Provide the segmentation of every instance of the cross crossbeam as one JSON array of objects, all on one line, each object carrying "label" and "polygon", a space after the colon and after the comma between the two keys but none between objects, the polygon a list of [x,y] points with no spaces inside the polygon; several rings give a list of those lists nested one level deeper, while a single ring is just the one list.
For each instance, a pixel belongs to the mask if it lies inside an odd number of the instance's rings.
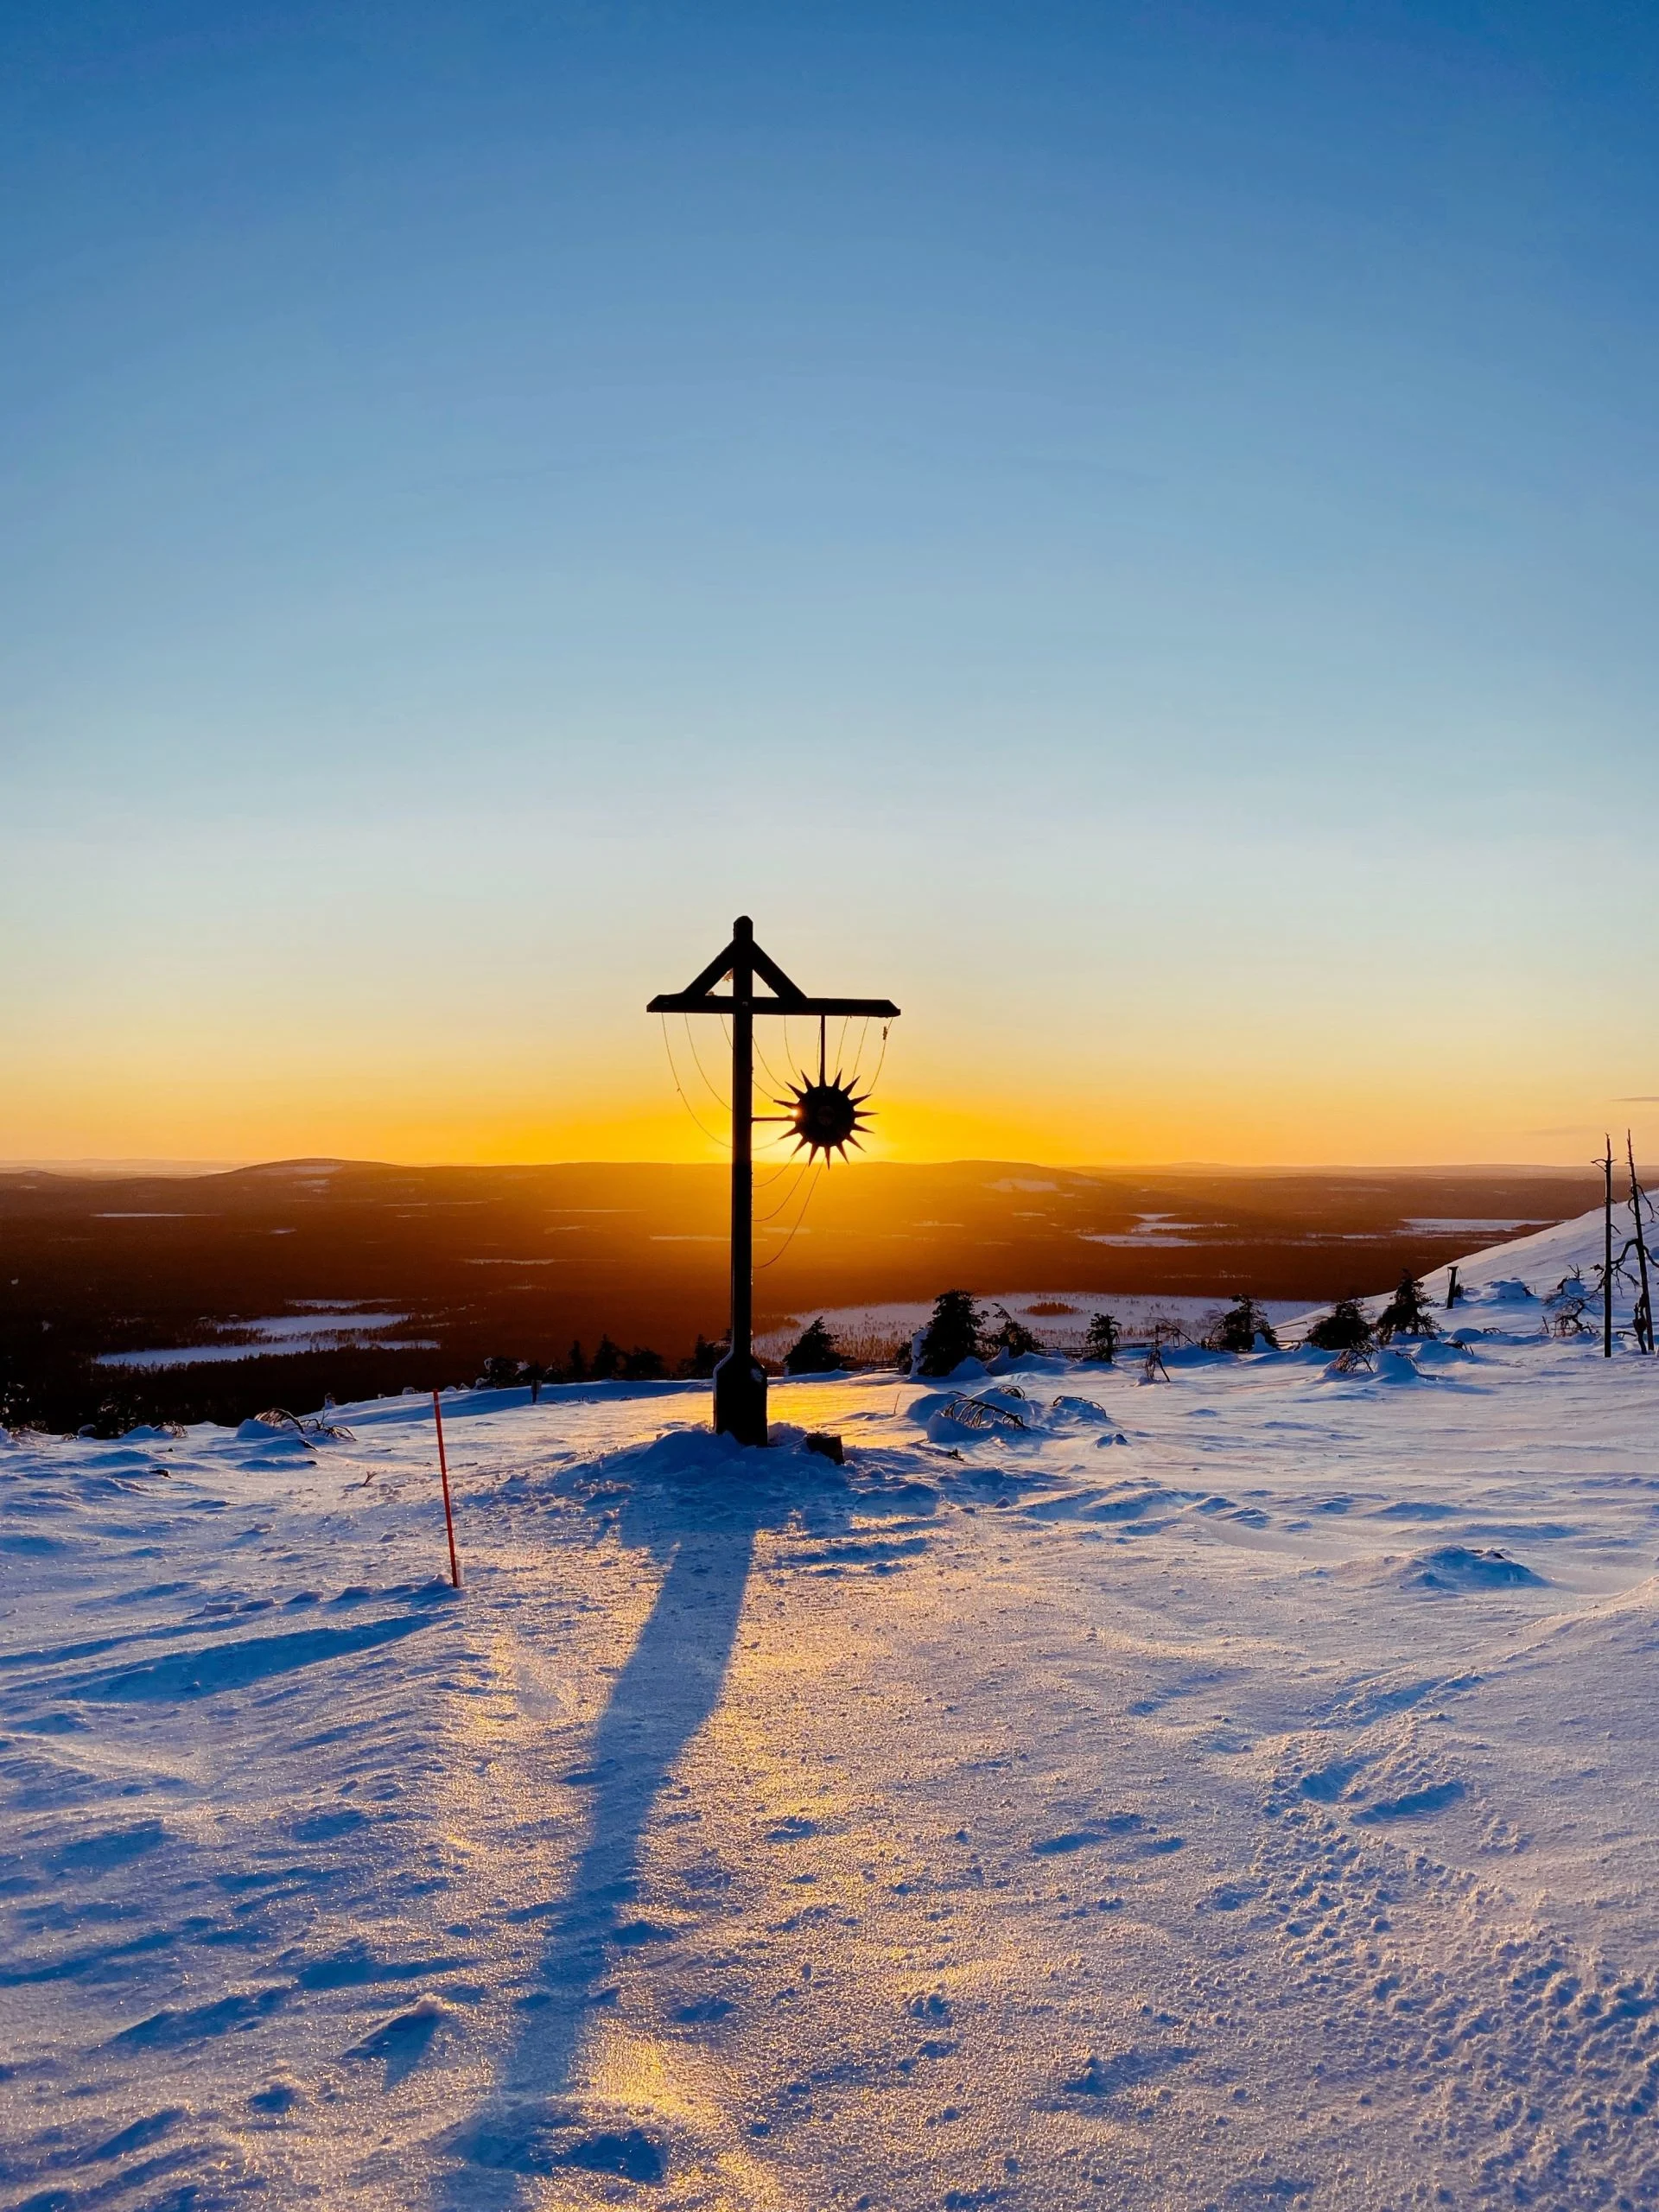
[{"label": "cross crossbeam", "polygon": [[[753,1016],[862,1017],[893,1020],[900,1010],[889,1000],[842,997],[814,997],[803,995],[792,1001],[757,996],[746,1002]],[[648,1002],[646,1012],[663,1013],[731,1014],[742,1002],[734,996],[687,993],[658,995]]]}]

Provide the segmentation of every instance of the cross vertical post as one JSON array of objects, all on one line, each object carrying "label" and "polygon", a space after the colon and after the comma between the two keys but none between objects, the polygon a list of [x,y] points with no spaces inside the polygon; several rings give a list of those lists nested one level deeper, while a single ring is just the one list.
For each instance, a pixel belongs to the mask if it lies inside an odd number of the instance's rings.
[{"label": "cross vertical post", "polygon": [[[764,1446],[767,1440],[767,1378],[753,1350],[753,1023],[757,1015],[894,1020],[900,1010],[889,1000],[814,996],[805,994],[755,942],[752,919],[739,916],[728,947],[683,991],[655,995],[648,1003],[649,1013],[710,1015],[730,1019],[732,1037],[732,1115],[730,1217],[731,1315],[729,1348],[714,1374],[714,1426],[747,1446]],[[857,1141],[862,1101],[837,1078],[828,1083],[822,1059],[817,1085],[804,1075],[793,1112],[766,1118],[790,1122],[798,1141],[813,1157]],[[721,995],[715,987],[729,977],[731,992]],[[756,976],[768,988],[757,997]]]},{"label": "cross vertical post", "polygon": [[749,1445],[764,1445],[766,1440],[767,1389],[766,1373],[753,1356],[753,937],[752,919],[743,915],[734,922],[732,948],[732,1158],[730,1205],[731,1325],[729,1350],[714,1370],[715,1428]]}]

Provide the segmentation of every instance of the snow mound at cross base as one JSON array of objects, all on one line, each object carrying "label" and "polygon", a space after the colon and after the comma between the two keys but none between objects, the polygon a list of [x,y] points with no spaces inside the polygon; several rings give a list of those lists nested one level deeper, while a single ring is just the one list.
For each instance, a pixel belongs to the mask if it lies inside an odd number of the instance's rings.
[{"label": "snow mound at cross base", "polygon": [[1403,1580],[1406,1587],[1433,1591],[1467,1592],[1542,1586],[1546,1579],[1500,1549],[1447,1546],[1427,1552],[1412,1561]]}]

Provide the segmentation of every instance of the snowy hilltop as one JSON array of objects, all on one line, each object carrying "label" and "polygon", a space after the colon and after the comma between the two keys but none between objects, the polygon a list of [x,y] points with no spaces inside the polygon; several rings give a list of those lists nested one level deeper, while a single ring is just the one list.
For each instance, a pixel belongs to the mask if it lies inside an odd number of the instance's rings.
[{"label": "snowy hilltop", "polygon": [[[1033,1359],[932,1382],[875,1373],[774,1383],[775,1448],[748,1452],[709,1436],[702,1384],[447,1393],[443,1405],[464,1588],[449,1588],[430,1402],[410,1396],[226,1429],[0,1441],[0,1724],[6,1745],[0,2178],[18,2212],[268,2205],[1002,2208],[1640,2204],[1659,2198],[1659,1881],[1650,1840],[1659,1750],[1649,1718],[1659,1630],[1659,1366],[1622,1337],[1610,1362],[1559,1285],[1601,1257],[1600,1213],[1459,1262],[1459,1303],[1430,1278],[1440,1332],[1344,1365],[1307,1346],[1233,1356],[1172,1344],[1163,1370]],[[844,1465],[805,1446],[814,1431],[842,1439]]]}]

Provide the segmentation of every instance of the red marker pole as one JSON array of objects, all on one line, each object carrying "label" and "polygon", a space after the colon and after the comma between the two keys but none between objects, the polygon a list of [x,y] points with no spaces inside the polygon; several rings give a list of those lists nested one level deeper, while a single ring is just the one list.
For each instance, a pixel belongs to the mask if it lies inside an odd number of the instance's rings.
[{"label": "red marker pole", "polygon": [[444,1509],[451,1569],[452,1586],[459,1592],[461,1586],[454,1537],[443,1433],[440,1394],[435,1389],[433,1398]]}]

